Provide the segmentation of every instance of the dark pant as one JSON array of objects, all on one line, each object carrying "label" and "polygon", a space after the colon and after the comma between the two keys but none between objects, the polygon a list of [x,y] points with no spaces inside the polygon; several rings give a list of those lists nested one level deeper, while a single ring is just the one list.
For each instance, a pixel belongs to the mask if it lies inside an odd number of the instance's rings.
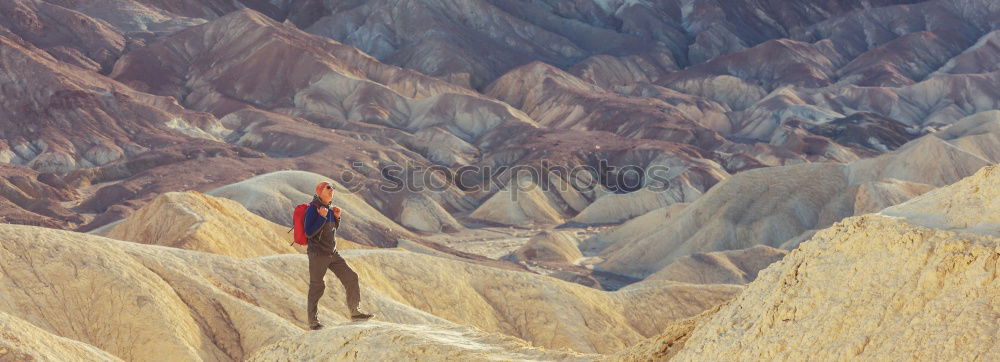
[{"label": "dark pant", "polygon": [[343,285],[346,291],[347,299],[347,305],[353,315],[357,313],[360,302],[359,280],[357,275],[340,255],[335,250],[332,255],[324,255],[313,253],[308,253],[310,281],[308,296],[307,311],[309,323],[313,323],[317,321],[317,304],[325,289],[324,277],[328,269],[336,275]]}]

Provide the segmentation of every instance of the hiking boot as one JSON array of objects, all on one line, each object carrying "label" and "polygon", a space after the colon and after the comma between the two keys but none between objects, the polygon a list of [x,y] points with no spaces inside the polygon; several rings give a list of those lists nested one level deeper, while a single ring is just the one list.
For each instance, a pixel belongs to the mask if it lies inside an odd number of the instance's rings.
[{"label": "hiking boot", "polygon": [[367,320],[373,317],[373,315],[372,314],[368,314],[361,312],[356,312],[352,314],[351,319],[355,321]]},{"label": "hiking boot", "polygon": [[318,330],[323,328],[324,326],[320,323],[318,321],[316,322],[310,323],[309,328],[312,330]]}]

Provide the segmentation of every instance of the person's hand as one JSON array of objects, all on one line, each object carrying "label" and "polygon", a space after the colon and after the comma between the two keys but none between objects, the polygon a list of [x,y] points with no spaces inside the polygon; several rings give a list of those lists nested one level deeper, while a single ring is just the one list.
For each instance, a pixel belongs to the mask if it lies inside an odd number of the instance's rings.
[{"label": "person's hand", "polygon": [[340,219],[341,213],[341,209],[338,207],[333,207],[332,209],[334,218],[339,219]]},{"label": "person's hand", "polygon": [[328,213],[328,209],[324,207],[318,207],[317,210],[320,215],[325,218],[326,218]]}]

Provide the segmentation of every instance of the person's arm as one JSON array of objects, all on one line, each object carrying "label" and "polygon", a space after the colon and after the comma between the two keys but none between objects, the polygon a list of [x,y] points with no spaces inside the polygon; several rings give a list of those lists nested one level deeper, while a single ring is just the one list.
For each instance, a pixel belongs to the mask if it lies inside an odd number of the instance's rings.
[{"label": "person's arm", "polygon": [[310,238],[314,237],[321,230],[323,225],[326,221],[326,218],[323,217],[318,213],[316,205],[311,204],[306,211],[305,215],[304,226],[306,235]]},{"label": "person's arm", "polygon": [[341,219],[341,209],[338,207],[333,207],[331,211],[333,221],[336,228],[339,228],[340,223]]}]

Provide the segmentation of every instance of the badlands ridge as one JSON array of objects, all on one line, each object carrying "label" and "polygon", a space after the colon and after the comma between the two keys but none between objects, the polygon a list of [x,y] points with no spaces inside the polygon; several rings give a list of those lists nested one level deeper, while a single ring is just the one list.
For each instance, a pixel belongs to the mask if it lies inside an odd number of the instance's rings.
[{"label": "badlands ridge", "polygon": [[[319,333],[304,331],[305,255],[276,247],[265,256],[225,255],[225,249],[210,249],[219,241],[260,253],[285,239],[267,239],[273,227],[252,217],[241,204],[196,193],[164,194],[148,205],[199,220],[178,228],[141,228],[154,223],[126,219],[108,234],[142,238],[142,230],[189,250],[32,226],[0,225],[0,267],[3,273],[0,297],[0,355],[62,360],[153,360],[166,355],[189,360],[304,358],[391,359],[643,359],[670,356],[686,361],[721,355],[733,359],[869,358],[976,359],[999,358],[995,296],[1000,293],[997,275],[1000,239],[1000,166],[988,166],[969,177],[877,213],[848,218],[820,231],[756,276],[745,288],[732,284],[693,284],[675,281],[680,271],[608,293],[548,277],[394,249],[359,249],[342,251],[362,277],[364,303],[379,315],[376,322],[347,323],[340,288],[329,288],[319,315],[331,325]],[[740,260],[732,254],[708,259]]]}]

